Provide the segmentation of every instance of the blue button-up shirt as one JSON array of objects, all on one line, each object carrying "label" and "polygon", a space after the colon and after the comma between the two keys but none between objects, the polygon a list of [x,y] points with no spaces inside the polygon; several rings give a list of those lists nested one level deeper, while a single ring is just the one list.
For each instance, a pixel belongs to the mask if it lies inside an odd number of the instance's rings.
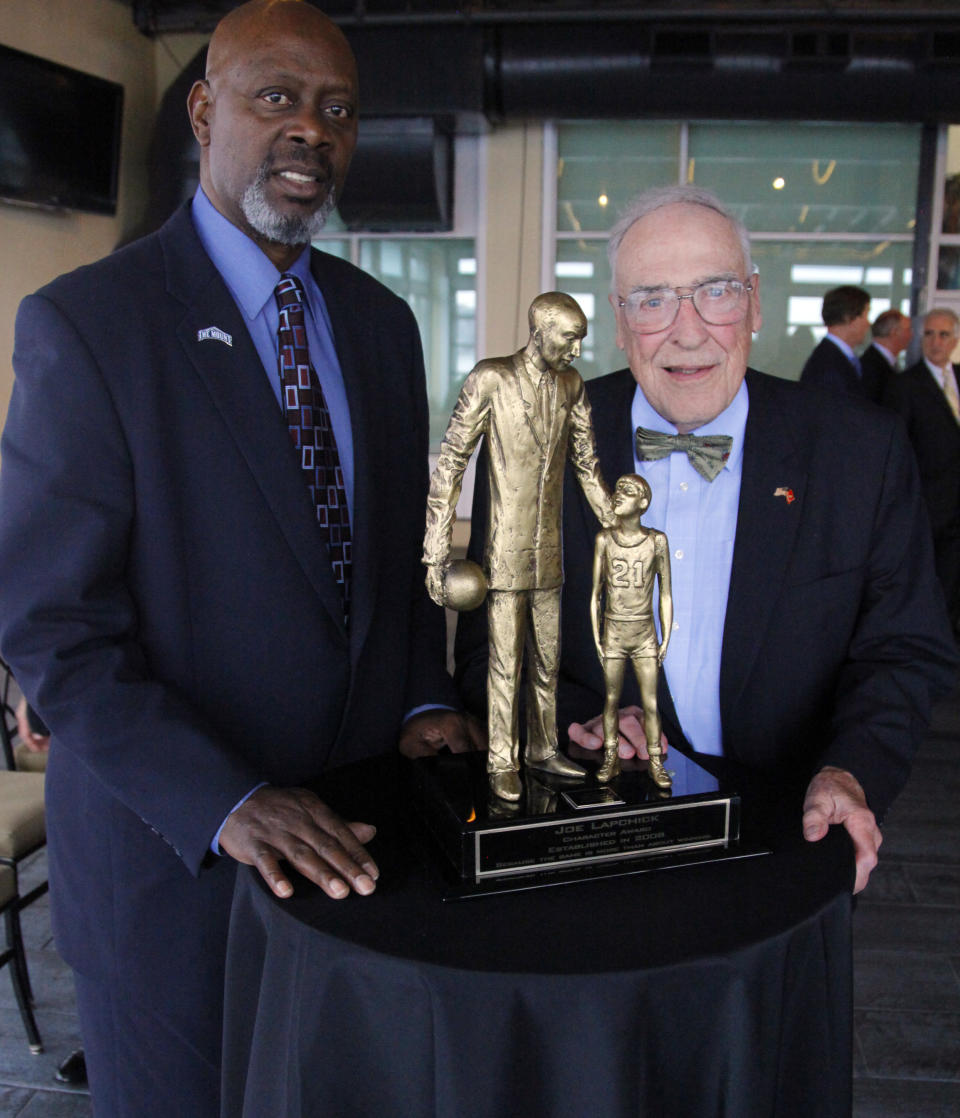
[{"label": "blue button-up shirt", "polygon": [[[709,483],[692,467],[685,453],[673,453],[658,461],[635,461],[636,471],[646,478],[652,490],[652,501],[643,518],[646,525],[666,532],[670,550],[674,620],[664,670],[680,723],[690,744],[701,753],[722,754],[719,689],[721,651],[736,528],[742,470],[743,446],[749,395],[744,382],[728,407],[712,421],[697,429],[696,435],[725,434],[734,439],[729,457],[719,475]],[[677,429],[653,410],[638,385],[632,407],[632,425],[677,435]]]},{"label": "blue button-up shirt", "polygon": [[[193,202],[192,211],[193,222],[204,248],[222,277],[244,319],[279,406],[281,402],[277,336],[279,313],[274,294],[281,273],[256,244],[217,210],[198,186]],[[351,520],[354,508],[354,471],[352,434],[345,384],[334,345],[332,329],[324,298],[310,271],[310,249],[308,245],[288,271],[302,280],[306,298],[306,329],[311,362],[322,387],[338,448]]]}]

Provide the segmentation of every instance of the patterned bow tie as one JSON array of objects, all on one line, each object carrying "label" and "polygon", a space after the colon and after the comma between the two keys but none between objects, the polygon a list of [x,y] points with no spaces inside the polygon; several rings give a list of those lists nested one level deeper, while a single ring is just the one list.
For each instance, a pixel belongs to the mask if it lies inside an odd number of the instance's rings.
[{"label": "patterned bow tie", "polygon": [[636,455],[640,460],[652,461],[661,459],[675,452],[684,452],[696,471],[709,482],[713,481],[721,471],[730,454],[733,438],[725,435],[698,436],[690,434],[670,435],[638,426],[635,439]]}]

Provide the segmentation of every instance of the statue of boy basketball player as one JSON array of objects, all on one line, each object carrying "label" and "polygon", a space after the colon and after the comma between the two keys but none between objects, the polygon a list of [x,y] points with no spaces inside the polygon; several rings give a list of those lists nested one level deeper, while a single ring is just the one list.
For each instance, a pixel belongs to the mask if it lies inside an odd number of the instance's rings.
[{"label": "statue of boy basketball player", "polygon": [[[671,787],[671,778],[662,765],[661,724],[657,704],[658,672],[667,650],[673,618],[669,553],[666,534],[641,525],[641,516],[650,504],[651,492],[647,481],[639,475],[629,474],[618,479],[613,496],[615,526],[601,530],[596,537],[592,581],[591,614],[594,637],[605,677],[604,734],[604,762],[595,775],[602,782],[616,777],[621,769],[618,753],[618,706],[627,659],[632,662],[640,689],[649,762],[647,771],[659,788]],[[654,577],[659,575],[659,616],[662,638],[658,643],[653,614]]]}]

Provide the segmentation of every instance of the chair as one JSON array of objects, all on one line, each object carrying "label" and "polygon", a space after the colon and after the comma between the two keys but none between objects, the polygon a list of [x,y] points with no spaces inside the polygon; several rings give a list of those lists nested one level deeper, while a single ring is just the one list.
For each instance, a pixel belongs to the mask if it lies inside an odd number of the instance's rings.
[{"label": "chair", "polygon": [[37,1055],[43,1051],[43,1045],[33,1012],[28,972],[19,918],[20,900],[17,890],[17,880],[15,871],[7,865],[0,865],[0,911],[3,915],[6,929],[6,946],[0,950],[0,967],[11,962],[11,975],[16,999],[32,1053]]},{"label": "chair", "polygon": [[0,658],[0,671],[4,677],[0,689],[0,703],[3,707],[0,711],[0,744],[7,769],[13,771],[46,772],[47,753],[30,750],[23,742],[16,743],[17,725],[13,676],[5,662]]},{"label": "chair", "polygon": [[41,1051],[40,1040],[32,1014],[32,994],[20,930],[19,913],[49,890],[46,878],[26,893],[20,893],[19,868],[22,862],[43,847],[46,841],[44,791],[45,777],[43,771],[19,771],[17,762],[22,750],[25,757],[40,756],[45,760],[45,754],[35,755],[21,746],[15,748],[16,716],[12,701],[12,677],[6,664],[0,661],[4,677],[0,690],[0,743],[7,768],[0,768],[0,876],[6,884],[0,889],[8,931],[7,952],[0,952],[0,965],[9,959],[13,962],[14,988],[30,1041],[31,1051]]}]

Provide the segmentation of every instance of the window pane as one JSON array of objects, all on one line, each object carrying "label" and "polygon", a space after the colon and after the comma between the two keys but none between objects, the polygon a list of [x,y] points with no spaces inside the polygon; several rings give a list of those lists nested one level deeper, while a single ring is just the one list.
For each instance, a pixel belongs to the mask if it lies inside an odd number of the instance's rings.
[{"label": "window pane", "polygon": [[690,125],[688,176],[692,182],[713,190],[734,209],[752,232],[911,234],[913,229],[920,142],[920,126],[899,124],[751,123],[699,123]]},{"label": "window pane", "polygon": [[[947,129],[947,139],[943,213],[941,229],[942,233],[955,235],[960,233],[960,128],[952,126]],[[938,287],[944,287],[949,285],[938,284]],[[955,283],[949,287],[957,287]]]},{"label": "window pane", "polygon": [[431,448],[436,449],[439,445],[464,378],[476,362],[476,274],[475,247],[473,238],[454,239],[419,237],[407,239],[362,238],[360,244],[360,266],[408,302],[416,318],[423,344],[431,422]]},{"label": "window pane", "polygon": [[609,279],[605,239],[560,241],[557,246],[557,258],[555,282],[556,289],[567,293],[577,300],[587,319],[588,329],[576,367],[585,380],[625,365],[623,354],[616,347],[614,317],[608,301]]},{"label": "window pane", "polygon": [[680,127],[674,123],[588,122],[565,123],[558,128],[557,221],[559,231],[605,231],[614,223],[621,208],[637,193],[651,186],[677,182]]},{"label": "window pane", "polygon": [[760,271],[763,325],[751,348],[750,364],[755,368],[790,379],[797,379],[810,352],[826,332],[819,313],[823,295],[830,288],[848,283],[863,287],[871,293],[871,319],[893,306],[909,315],[910,305],[912,244],[906,243],[754,242],[752,247],[754,260]]},{"label": "window pane", "polygon": [[313,246],[320,250],[344,260],[350,261],[350,247],[349,242],[345,239],[341,240],[337,239],[324,238],[313,241]]}]

